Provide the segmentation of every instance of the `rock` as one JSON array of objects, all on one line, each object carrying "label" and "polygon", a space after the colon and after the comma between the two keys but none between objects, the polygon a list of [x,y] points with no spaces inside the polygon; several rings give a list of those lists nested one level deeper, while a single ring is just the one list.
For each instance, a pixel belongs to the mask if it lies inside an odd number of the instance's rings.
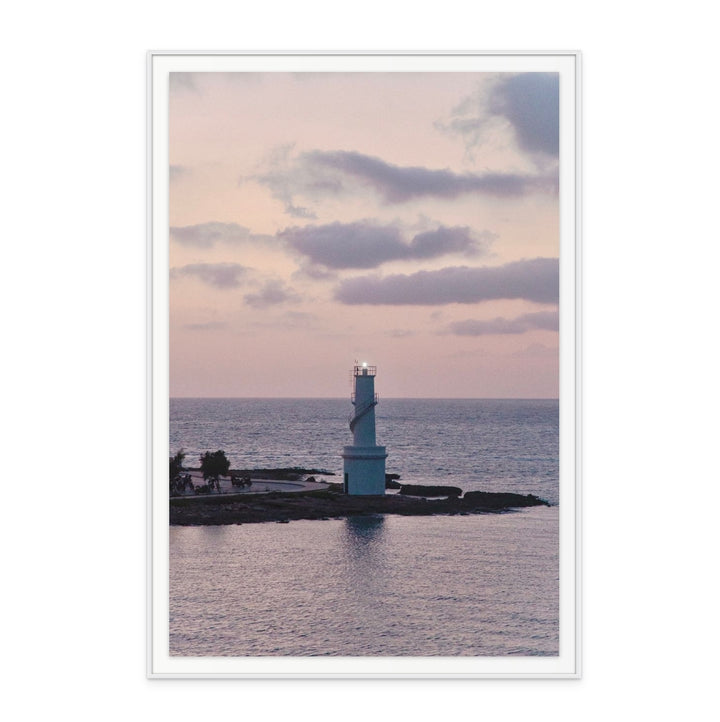
[{"label": "rock", "polygon": [[408,516],[422,516],[456,514],[477,514],[500,513],[505,509],[520,506],[529,506],[548,503],[531,495],[470,492],[464,498],[449,495],[456,487],[440,487],[416,486],[423,493],[439,489],[446,498],[428,498],[405,493],[370,496],[350,496],[329,490],[263,494],[248,494],[237,496],[216,495],[184,496],[169,499],[171,524],[184,526],[274,522],[286,524],[297,519],[332,519],[385,514],[398,514]]},{"label": "rock", "polygon": [[477,491],[470,491],[465,493],[462,500],[464,506],[491,509],[496,509],[533,506],[542,505],[551,506],[548,502],[536,496],[530,494],[524,495],[509,493],[497,493]]},{"label": "rock", "polygon": [[385,489],[400,489],[401,487],[397,480],[400,479],[400,475],[396,473],[385,473]]},{"label": "rock", "polygon": [[414,485],[406,484],[400,486],[400,494],[405,495],[428,497],[436,497],[441,496],[454,497],[458,497],[464,492],[459,487],[449,486],[436,486]]}]

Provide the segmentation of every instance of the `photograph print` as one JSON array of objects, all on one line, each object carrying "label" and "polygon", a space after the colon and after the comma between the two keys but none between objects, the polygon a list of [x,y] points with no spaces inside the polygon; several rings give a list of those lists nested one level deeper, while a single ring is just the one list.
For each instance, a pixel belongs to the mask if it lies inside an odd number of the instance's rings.
[{"label": "photograph print", "polygon": [[440,56],[152,55],[150,62],[153,292],[153,448],[151,502],[152,574],[150,676],[355,675],[576,676],[575,471],[576,55]]}]

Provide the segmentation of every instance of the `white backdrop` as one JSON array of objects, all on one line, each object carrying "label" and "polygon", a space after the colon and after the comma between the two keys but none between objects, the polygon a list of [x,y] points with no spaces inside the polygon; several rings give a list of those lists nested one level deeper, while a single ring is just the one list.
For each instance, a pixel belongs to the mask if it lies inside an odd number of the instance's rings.
[{"label": "white backdrop", "polygon": [[[404,716],[557,720],[702,718],[710,704],[719,641],[715,584],[717,492],[717,316],[719,119],[714,28],[707,3],[691,0],[667,13],[645,3],[505,2],[500,9],[451,0],[423,11],[410,3],[267,2],[260,5],[218,1],[104,4],[69,0],[64,3],[15,4],[5,11],[2,31],[3,101],[0,121],[3,245],[0,290],[3,314],[3,501],[0,529],[3,552],[3,678],[10,718],[35,720],[69,713],[76,719],[207,719],[213,716],[279,718],[298,712],[323,719]],[[584,98],[584,678],[579,681],[386,682],[146,681],[145,670],[145,55],[147,49],[496,49],[579,49],[583,52]]]}]

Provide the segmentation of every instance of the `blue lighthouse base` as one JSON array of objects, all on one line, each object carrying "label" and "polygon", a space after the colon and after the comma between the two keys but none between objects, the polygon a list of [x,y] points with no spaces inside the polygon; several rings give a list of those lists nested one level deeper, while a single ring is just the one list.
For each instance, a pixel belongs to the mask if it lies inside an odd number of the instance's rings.
[{"label": "blue lighthouse base", "polygon": [[361,447],[357,446],[345,446],[343,450],[344,468],[344,491],[350,495],[385,495],[385,461],[387,457],[384,446]]}]

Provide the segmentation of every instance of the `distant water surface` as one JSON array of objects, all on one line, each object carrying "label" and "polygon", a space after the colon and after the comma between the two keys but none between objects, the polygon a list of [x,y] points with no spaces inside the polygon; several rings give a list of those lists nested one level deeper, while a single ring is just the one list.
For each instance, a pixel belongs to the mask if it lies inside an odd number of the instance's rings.
[{"label": "distant water surface", "polygon": [[[558,457],[558,400],[381,399],[376,411],[378,443],[388,447],[387,471],[398,473],[405,482],[452,484],[467,490],[507,491],[536,494],[557,503]],[[187,465],[199,465],[198,458],[203,451],[224,449],[234,468],[250,468],[295,466],[323,468],[340,475],[342,471],[342,446],[353,442],[346,419],[353,409],[348,399],[183,399],[170,399],[170,454],[182,448],[187,452]]]}]

